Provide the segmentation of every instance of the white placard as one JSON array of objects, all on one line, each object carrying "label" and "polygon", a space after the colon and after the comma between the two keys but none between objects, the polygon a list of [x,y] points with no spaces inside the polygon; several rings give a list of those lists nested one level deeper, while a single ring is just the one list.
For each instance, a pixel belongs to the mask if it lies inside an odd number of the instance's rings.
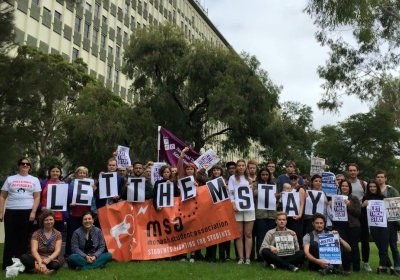
[{"label": "white placard", "polygon": [[178,180],[178,187],[180,188],[182,201],[187,201],[185,200],[191,199],[196,197],[196,188],[194,178],[193,176],[189,176]]},{"label": "white placard", "polygon": [[235,188],[234,190],[235,204],[238,211],[250,211],[255,210],[254,203],[253,192],[249,185],[243,185],[245,186],[240,186]]},{"label": "white placard", "polygon": [[174,187],[173,183],[169,183],[165,182],[166,183],[161,183],[158,185],[157,194],[157,207],[173,207],[174,205]]},{"label": "white placard", "polygon": [[49,184],[47,187],[47,199],[46,208],[55,211],[65,211],[67,210],[68,190],[68,184]]},{"label": "white placard", "polygon": [[299,192],[281,192],[281,197],[282,201],[283,211],[287,213],[288,217],[291,217],[299,215],[300,209],[300,197]]},{"label": "white placard", "polygon": [[400,221],[400,197],[394,197],[390,198],[386,198],[384,199],[387,217],[389,222],[394,221]]},{"label": "white placard", "polygon": [[207,170],[206,171],[210,170],[212,167],[220,161],[220,159],[215,153],[212,149],[209,149],[194,161],[194,163],[199,169],[203,168]]},{"label": "white placard", "polygon": [[145,200],[145,192],[146,178],[142,177],[130,177],[128,178],[127,195],[127,201],[134,202],[144,202]]},{"label": "white placard", "polygon": [[276,210],[276,195],[275,197],[276,189],[276,185],[268,184],[258,184],[257,207],[257,209],[268,210]]},{"label": "white placard", "polygon": [[323,171],[324,173],[325,159],[323,158],[315,157],[311,157],[311,161],[310,174],[311,176],[315,174],[321,174]]},{"label": "white placard", "polygon": [[226,187],[225,180],[221,176],[217,178],[207,182],[206,184],[214,204],[219,203],[230,198]]},{"label": "white placard", "polygon": [[370,200],[368,201],[367,212],[368,224],[371,228],[371,226],[376,227],[387,227],[387,220],[386,213],[385,204],[383,200]]},{"label": "white placard", "polygon": [[154,185],[156,181],[163,179],[161,175],[159,175],[159,171],[162,166],[166,165],[166,163],[162,162],[154,162],[151,168],[151,181],[152,185]]},{"label": "white placard", "polygon": [[118,196],[118,187],[117,172],[109,172],[105,173],[101,173],[99,176],[99,198],[102,199]]},{"label": "white placard", "polygon": [[74,182],[73,196],[72,200],[72,204],[81,205],[91,206],[92,201],[93,197],[93,190],[94,180],[92,179],[75,179]]},{"label": "white placard", "polygon": [[333,195],[332,198],[332,202],[331,206],[332,212],[332,220],[335,221],[348,221],[348,219],[347,206],[345,202],[348,198],[348,196],[344,195]]},{"label": "white placard", "polygon": [[116,158],[118,167],[123,167],[127,168],[131,166],[131,162],[129,152],[130,149],[129,148],[124,146],[118,145],[117,152],[117,156]]},{"label": "white placard", "polygon": [[325,201],[325,196],[324,192],[320,191],[311,190],[307,190],[308,195],[306,199],[305,208],[305,214],[308,215],[313,215],[316,213],[325,214],[325,210],[326,206]]}]

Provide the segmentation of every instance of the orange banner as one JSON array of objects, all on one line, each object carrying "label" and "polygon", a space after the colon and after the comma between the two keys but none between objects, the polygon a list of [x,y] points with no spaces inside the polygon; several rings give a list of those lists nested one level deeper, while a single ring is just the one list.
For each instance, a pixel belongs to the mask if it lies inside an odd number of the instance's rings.
[{"label": "orange banner", "polygon": [[99,209],[99,219],[105,238],[108,250],[116,261],[144,260],[164,258],[190,252],[226,241],[238,238],[239,234],[231,201],[227,200],[214,204],[206,185],[197,188],[197,194],[196,198],[182,202],[180,197],[175,198],[174,207],[167,207],[157,211],[154,208],[151,200],[143,203],[120,202],[116,204],[109,205]]}]

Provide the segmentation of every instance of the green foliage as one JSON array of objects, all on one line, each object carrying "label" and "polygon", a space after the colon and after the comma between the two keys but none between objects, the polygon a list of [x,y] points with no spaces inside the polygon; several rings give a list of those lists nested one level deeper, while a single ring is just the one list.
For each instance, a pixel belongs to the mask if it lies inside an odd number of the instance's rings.
[{"label": "green foliage", "polygon": [[338,1],[309,0],[305,10],[314,20],[314,24],[320,29],[315,36],[321,45],[330,47],[330,57],[324,66],[318,68],[318,72],[321,78],[325,79],[323,86],[325,92],[319,104],[322,109],[337,110],[341,105],[340,94],[357,95],[361,100],[373,100],[381,94],[382,89],[389,82],[388,78],[393,70],[398,68],[400,61],[399,49],[400,45],[400,2],[395,0],[376,0],[370,1],[358,0],[346,1],[342,0]]},{"label": "green foliage", "polygon": [[120,98],[104,87],[99,85],[88,85],[82,92],[76,102],[76,107],[69,116],[65,119],[64,124],[67,136],[63,144],[63,151],[66,156],[74,167],[83,165],[89,168],[89,172],[95,176],[101,171],[105,169],[108,158],[112,157],[112,153],[116,150],[117,145],[127,143],[131,136],[126,126],[129,122],[135,120],[130,116],[131,108]]},{"label": "green foliage", "polygon": [[[260,140],[268,123],[267,119],[277,105],[279,90],[270,80],[265,72],[259,68],[260,64],[255,57],[245,54],[240,57],[232,51],[211,46],[205,42],[196,42],[189,44],[180,30],[173,26],[165,26],[151,27],[147,30],[139,29],[135,31],[125,52],[125,66],[124,71],[134,82],[131,89],[137,97],[138,101],[134,110],[138,116],[138,110],[143,112],[147,107],[147,113],[154,123],[165,127],[189,144],[193,145],[196,150],[200,150],[206,143],[210,143],[217,136],[223,134],[227,137],[223,143],[227,149],[237,148],[246,149],[249,145],[249,140]],[[156,134],[152,130],[150,135],[145,135],[150,139],[155,138]]]},{"label": "green foliage", "polygon": [[0,58],[1,56],[5,56],[8,54],[9,48],[13,45],[14,37],[13,28],[14,12],[13,7],[7,4],[5,0],[0,0]]},{"label": "green foliage", "polygon": [[400,141],[400,132],[395,128],[394,124],[395,120],[392,112],[383,110],[380,108],[367,113],[353,115],[344,121],[335,126],[326,126],[321,129],[315,149],[316,155],[327,159],[327,163],[333,172],[344,172],[347,163],[354,162],[359,164],[362,178],[373,178],[375,170],[382,169],[387,171],[392,183],[399,185],[398,169],[400,166],[400,161],[395,157],[396,149],[398,152]]}]

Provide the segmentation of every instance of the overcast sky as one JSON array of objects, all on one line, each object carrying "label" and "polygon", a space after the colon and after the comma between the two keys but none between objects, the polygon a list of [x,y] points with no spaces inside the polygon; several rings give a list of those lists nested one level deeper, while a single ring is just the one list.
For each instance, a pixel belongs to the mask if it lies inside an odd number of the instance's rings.
[{"label": "overcast sky", "polygon": [[316,72],[318,65],[323,65],[328,57],[328,50],[317,43],[314,37],[316,29],[311,19],[303,10],[306,5],[306,0],[199,0],[208,11],[209,18],[237,52],[245,51],[257,57],[260,61],[263,69],[267,70],[272,80],[283,87],[279,102],[290,101],[297,101],[311,106],[314,112],[314,127],[319,128],[324,125],[336,123],[355,113],[368,111],[367,105],[361,103],[355,98],[348,97],[343,100],[345,105],[340,109],[340,114],[324,113],[318,109],[316,104],[321,98],[322,90],[320,86],[323,82]]}]

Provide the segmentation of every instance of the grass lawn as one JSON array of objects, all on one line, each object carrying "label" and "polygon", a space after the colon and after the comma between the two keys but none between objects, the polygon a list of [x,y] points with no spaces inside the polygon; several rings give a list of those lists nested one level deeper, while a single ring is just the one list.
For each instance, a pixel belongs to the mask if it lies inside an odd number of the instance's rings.
[{"label": "grass lawn", "polygon": [[[320,279],[323,277],[315,272],[308,271],[303,267],[301,271],[294,273],[282,270],[278,270],[274,271],[264,267],[258,263],[253,263],[250,265],[238,265],[233,261],[225,263],[211,263],[201,262],[191,263],[176,261],[143,261],[139,262],[120,263],[114,262],[107,264],[106,268],[89,271],[75,271],[63,268],[55,275],[49,276],[26,274],[20,274],[17,279],[41,279],[50,277],[56,279],[74,280],[77,279],[94,279],[98,280],[105,279],[110,279],[114,280],[121,279],[185,279],[189,280],[196,279],[263,279],[277,279],[281,280],[288,279],[294,279],[298,280],[305,279]],[[361,272],[359,273],[354,273],[349,276],[338,276],[340,275],[324,276],[327,278],[338,278],[361,279],[365,277],[369,280],[378,279],[385,279],[390,276],[383,276],[372,273]],[[370,265],[375,271],[378,263],[377,249],[373,243],[371,243],[371,250]],[[2,262],[3,248],[3,244],[0,244],[0,259]],[[1,274],[0,278],[3,278],[5,274]]]}]

